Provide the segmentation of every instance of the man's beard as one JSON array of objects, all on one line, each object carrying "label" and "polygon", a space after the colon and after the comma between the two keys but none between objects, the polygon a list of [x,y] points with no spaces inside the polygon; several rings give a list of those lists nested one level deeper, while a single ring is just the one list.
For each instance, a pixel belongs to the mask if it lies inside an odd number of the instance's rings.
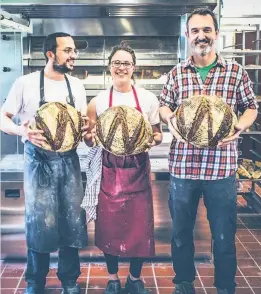
[{"label": "man's beard", "polygon": [[58,72],[62,74],[68,73],[69,72],[73,70],[69,68],[68,68],[66,64],[66,62],[62,64],[59,64],[57,61],[57,57],[55,57],[55,59],[53,63],[53,69]]},{"label": "man's beard", "polygon": [[[207,38],[200,40],[196,40],[195,43],[194,43],[192,48],[195,53],[203,57],[204,56],[205,56],[210,53],[214,44],[214,41]],[[197,45],[201,43],[205,44],[209,44],[206,47],[202,48],[198,47]]]}]

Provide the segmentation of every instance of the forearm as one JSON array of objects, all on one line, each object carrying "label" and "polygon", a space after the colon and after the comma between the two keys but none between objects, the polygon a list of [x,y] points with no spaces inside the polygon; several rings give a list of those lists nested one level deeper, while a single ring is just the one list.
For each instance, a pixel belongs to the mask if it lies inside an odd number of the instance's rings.
[{"label": "forearm", "polygon": [[242,115],[239,119],[238,124],[243,131],[247,129],[253,124],[257,117],[258,112],[257,109],[246,109]]},{"label": "forearm", "polygon": [[0,127],[3,132],[12,135],[17,135],[21,136],[21,127],[14,123],[11,118],[8,117],[5,113],[1,113],[1,122]]},{"label": "forearm", "polygon": [[168,124],[168,119],[173,112],[172,112],[170,108],[166,106],[163,106],[159,108],[160,116],[161,120],[165,123]]}]

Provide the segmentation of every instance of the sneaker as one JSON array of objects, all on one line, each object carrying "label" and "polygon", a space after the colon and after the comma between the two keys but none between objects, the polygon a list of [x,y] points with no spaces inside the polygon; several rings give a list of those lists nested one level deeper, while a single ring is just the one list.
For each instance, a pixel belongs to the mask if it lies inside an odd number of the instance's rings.
[{"label": "sneaker", "polygon": [[74,285],[66,285],[62,284],[62,294],[79,294],[81,293],[79,285],[75,283]]},{"label": "sneaker", "polygon": [[121,287],[120,280],[109,280],[106,288],[104,292],[104,294],[120,294],[121,292]]},{"label": "sneaker", "polygon": [[174,290],[173,294],[196,294],[196,293],[193,283],[187,282],[181,282],[183,283],[176,284],[175,291]]},{"label": "sneaker", "polygon": [[144,288],[144,284],[143,281],[139,279],[139,280],[132,281],[130,278],[130,276],[128,276],[127,279],[125,286],[125,292],[131,294],[145,294],[150,293]]}]

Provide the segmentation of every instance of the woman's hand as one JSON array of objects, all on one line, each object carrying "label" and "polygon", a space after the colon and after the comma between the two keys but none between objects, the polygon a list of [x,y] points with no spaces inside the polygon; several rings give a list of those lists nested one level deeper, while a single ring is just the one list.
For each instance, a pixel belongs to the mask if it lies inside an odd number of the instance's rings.
[{"label": "woman's hand", "polygon": [[83,138],[87,146],[92,147],[96,145],[96,139],[95,141],[96,133],[96,125],[94,125],[94,127],[90,130],[88,130],[85,134]]},{"label": "woman's hand", "polygon": [[83,125],[81,129],[82,133],[82,138],[84,138],[88,132],[90,126],[89,119],[86,115],[82,115],[82,119]]},{"label": "woman's hand", "polygon": [[154,140],[150,143],[147,143],[148,148],[144,151],[147,152],[153,147],[157,145],[156,141],[153,139]]}]

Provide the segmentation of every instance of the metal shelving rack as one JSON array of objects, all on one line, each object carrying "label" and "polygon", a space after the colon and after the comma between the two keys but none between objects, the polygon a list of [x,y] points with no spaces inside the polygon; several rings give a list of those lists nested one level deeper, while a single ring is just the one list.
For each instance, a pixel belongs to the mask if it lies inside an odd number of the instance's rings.
[{"label": "metal shelving rack", "polygon": [[[250,185],[248,189],[249,190],[245,192],[243,191],[238,191],[238,195],[242,195],[243,197],[247,202],[248,206],[252,208],[257,214],[260,214],[261,210],[261,195],[259,194],[258,194],[257,190],[261,188],[261,179],[243,179],[241,178],[236,181],[243,183],[250,183]],[[241,137],[244,141],[244,137],[247,136],[251,145],[251,146],[249,151],[251,155],[251,159],[255,164],[255,161],[261,161],[261,132],[244,132]],[[251,217],[255,214],[251,213],[250,215]],[[247,214],[243,213],[244,217]],[[241,155],[243,155],[242,152]],[[260,138],[257,137],[259,136]],[[240,161],[240,156],[239,159]]]},{"label": "metal shelving rack", "polygon": [[[236,30],[232,30],[236,33],[238,32],[242,32],[242,44],[236,44],[229,46],[227,46],[221,50],[220,49],[220,54],[228,59],[230,59],[241,58],[242,62],[241,63],[247,71],[248,70],[255,70],[255,78],[253,82],[254,83],[254,87],[255,93],[261,95],[261,93],[258,93],[258,89],[261,84],[259,80],[259,76],[260,76],[259,72],[261,69],[261,65],[259,65],[260,58],[261,52],[261,48],[260,44],[261,40],[260,35],[260,25],[258,24],[254,24],[256,25],[249,26],[249,29]],[[246,49],[246,33],[251,31],[255,31],[256,33],[256,39],[253,43],[253,45],[256,49]],[[254,55],[256,56],[255,61],[255,65],[247,65],[246,62],[246,55],[251,56],[249,55]],[[232,49],[230,48],[235,48],[239,46],[242,46],[242,49]],[[228,50],[225,48],[229,48]]]},{"label": "metal shelving rack", "polygon": [[[260,25],[258,24],[252,25],[248,27],[244,26],[241,30],[242,24],[236,24],[227,26],[232,29],[229,31],[235,33],[242,32],[242,44],[236,44],[229,46],[225,46],[221,51],[220,49],[220,54],[227,59],[234,59],[241,58],[241,63],[247,71],[254,70],[254,81],[253,79],[254,90],[257,95],[261,95],[258,91],[261,84],[259,80],[261,67],[259,64],[261,53]],[[240,178],[237,182],[246,183],[251,183],[247,192],[239,191],[238,190],[238,194],[243,196],[249,206],[258,214],[261,212],[261,195],[257,193],[257,190],[261,188],[261,179],[253,180],[255,179],[244,179]],[[252,160],[253,162],[257,161],[261,161],[261,131],[251,131],[242,133],[241,137],[244,142],[248,139],[247,143],[251,146],[249,151],[248,158]],[[256,32],[256,39],[253,43],[253,49],[246,49],[246,33],[254,31]],[[246,64],[246,56],[250,56],[252,55],[256,56],[255,60],[255,64],[252,65]],[[259,110],[258,118],[256,122],[257,125],[261,126],[261,109]],[[239,146],[239,151],[241,154],[238,159],[245,157],[240,150],[240,143]],[[254,216],[256,214],[250,213],[241,213],[244,215]],[[261,108],[261,99],[259,100],[259,104]],[[240,45],[241,49],[237,49]]]}]

